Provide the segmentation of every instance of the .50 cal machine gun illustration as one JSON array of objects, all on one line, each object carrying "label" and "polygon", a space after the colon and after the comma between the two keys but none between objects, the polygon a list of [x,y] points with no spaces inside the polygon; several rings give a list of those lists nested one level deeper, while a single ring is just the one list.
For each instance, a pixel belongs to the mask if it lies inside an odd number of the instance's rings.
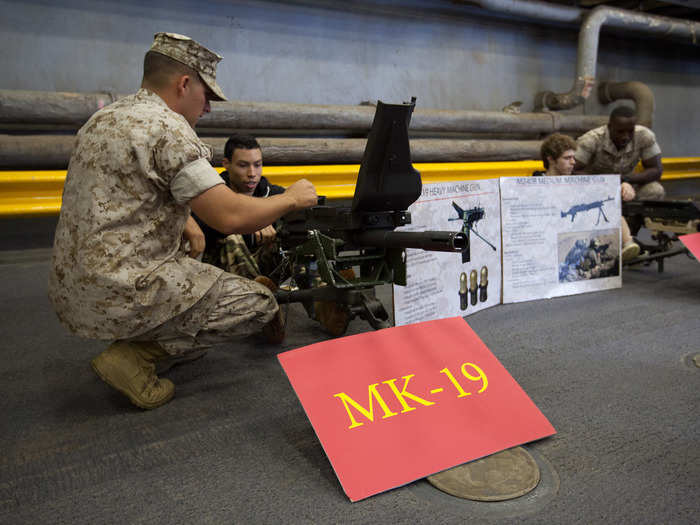
[{"label": ".50 cal machine gun illustration", "polygon": [[492,244],[476,231],[475,227],[478,222],[485,218],[485,211],[483,207],[479,207],[477,206],[466,210],[462,208],[453,201],[452,205],[455,209],[459,217],[447,219],[450,221],[460,220],[463,222],[461,232],[466,236],[466,248],[462,252],[462,263],[470,262],[470,233],[472,232],[482,240],[496,252],[496,247]]},{"label": ".50 cal machine gun illustration", "polygon": [[[390,283],[406,285],[406,248],[419,248],[432,251],[461,252],[467,247],[467,238],[462,232],[432,231],[416,232],[394,231],[398,227],[410,224],[411,218],[407,208],[421,195],[422,185],[420,174],[411,164],[408,128],[415,103],[415,97],[410,103],[396,104],[378,103],[361,164],[351,207],[326,206],[324,197],[319,199],[319,205],[284,215],[278,234],[282,250],[292,270],[292,287],[288,290],[281,289],[274,293],[279,303],[301,302],[311,318],[318,319],[314,304],[318,301],[333,302],[346,309],[351,318],[359,316],[376,329],[390,326],[389,315],[374,293],[375,286]],[[353,267],[359,267],[359,276],[354,275]]]},{"label": ".50 cal machine gun illustration", "polygon": [[605,202],[609,201],[614,200],[613,197],[609,197],[609,198],[602,200],[572,206],[567,212],[561,211],[561,218],[568,216],[566,215],[571,215],[571,222],[573,222],[576,214],[582,212],[597,208],[599,212],[596,223],[596,225],[599,223],[601,214],[605,221],[605,222],[609,222],[603,210],[603,206]]}]

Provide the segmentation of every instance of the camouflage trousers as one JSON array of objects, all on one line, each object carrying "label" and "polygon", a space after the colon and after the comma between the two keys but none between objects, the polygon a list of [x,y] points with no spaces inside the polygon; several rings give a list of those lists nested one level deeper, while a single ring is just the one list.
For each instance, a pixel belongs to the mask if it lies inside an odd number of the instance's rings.
[{"label": "camouflage trousers", "polygon": [[209,291],[192,307],[175,317],[139,336],[127,339],[133,341],[146,341],[159,343],[169,354],[180,355],[208,348],[213,345],[261,331],[264,326],[272,320],[279,307],[273,295],[265,286],[246,278],[228,273],[223,273]]},{"label": "camouflage trousers", "polygon": [[643,184],[634,184],[632,185],[636,193],[635,200],[662,200],[665,196],[665,190],[659,182],[655,181]]},{"label": "camouflage trousers", "polygon": [[255,252],[251,253],[242,236],[238,234],[233,234],[226,237],[224,241],[210,251],[203,257],[203,261],[218,267],[230,273],[253,279],[259,275],[263,275],[268,277],[278,284],[290,275],[285,268],[282,257],[279,252],[279,246],[277,242],[266,243],[259,247]]}]

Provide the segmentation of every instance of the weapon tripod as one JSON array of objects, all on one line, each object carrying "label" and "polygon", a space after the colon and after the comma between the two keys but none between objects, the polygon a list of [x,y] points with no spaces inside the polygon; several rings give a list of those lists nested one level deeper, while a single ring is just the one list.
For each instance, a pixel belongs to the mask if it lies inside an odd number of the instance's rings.
[{"label": "weapon tripod", "polygon": [[664,260],[668,257],[684,254],[693,257],[687,248],[682,245],[678,247],[676,243],[680,243],[677,234],[690,234],[700,231],[700,209],[693,201],[659,201],[645,200],[643,201],[629,201],[623,202],[623,215],[630,218],[635,217],[643,218],[644,225],[651,233],[651,237],[655,244],[642,242],[635,236],[635,242],[640,246],[641,252],[639,256],[623,264],[627,266],[642,264],[649,265],[656,260],[658,273],[664,272]]},{"label": "weapon tripod", "polygon": [[599,223],[600,220],[601,214],[605,221],[605,222],[609,222],[609,221],[602,208],[602,206],[597,209],[599,209],[599,213],[597,217],[596,225],[596,227]]}]

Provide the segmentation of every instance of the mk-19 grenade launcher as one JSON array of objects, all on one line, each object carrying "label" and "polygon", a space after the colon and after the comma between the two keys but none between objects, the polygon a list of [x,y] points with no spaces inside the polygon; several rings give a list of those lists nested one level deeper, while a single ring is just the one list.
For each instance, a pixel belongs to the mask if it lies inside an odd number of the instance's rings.
[{"label": "mk-19 grenade launcher", "polygon": [[[414,232],[394,231],[412,222],[407,208],[420,197],[422,189],[420,174],[411,164],[408,129],[415,102],[413,97],[410,103],[390,104],[378,103],[361,164],[351,207],[326,206],[324,197],[319,198],[319,205],[285,215],[278,233],[282,249],[292,268],[293,288],[276,292],[278,303],[301,302],[311,317],[316,318],[313,304],[317,301],[335,302],[348,310],[352,317],[359,316],[376,329],[390,326],[389,316],[374,294],[374,286],[390,283],[406,286],[406,248],[461,253],[468,246],[463,232],[434,231]],[[359,276],[349,270],[359,267]]]}]

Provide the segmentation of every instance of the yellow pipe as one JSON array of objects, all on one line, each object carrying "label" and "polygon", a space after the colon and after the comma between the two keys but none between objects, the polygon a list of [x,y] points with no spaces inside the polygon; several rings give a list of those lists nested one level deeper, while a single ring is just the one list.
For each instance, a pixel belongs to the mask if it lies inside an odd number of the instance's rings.
[{"label": "yellow pipe", "polygon": [[[8,171],[0,172],[0,217],[56,215],[60,212],[62,190],[66,173],[65,169],[54,171]],[[320,195],[325,195],[329,200],[348,199],[353,196],[359,165],[289,166],[265,166],[264,173],[271,182],[285,187],[304,177],[314,183]],[[414,163],[415,168],[421,172],[423,183],[430,183],[463,180],[476,180],[506,176],[530,176],[534,170],[543,170],[541,161],[513,161],[509,162],[431,163]],[[663,159],[664,171],[662,180],[672,180],[700,178],[700,157],[678,157]],[[218,168],[219,173],[224,168]]]}]

